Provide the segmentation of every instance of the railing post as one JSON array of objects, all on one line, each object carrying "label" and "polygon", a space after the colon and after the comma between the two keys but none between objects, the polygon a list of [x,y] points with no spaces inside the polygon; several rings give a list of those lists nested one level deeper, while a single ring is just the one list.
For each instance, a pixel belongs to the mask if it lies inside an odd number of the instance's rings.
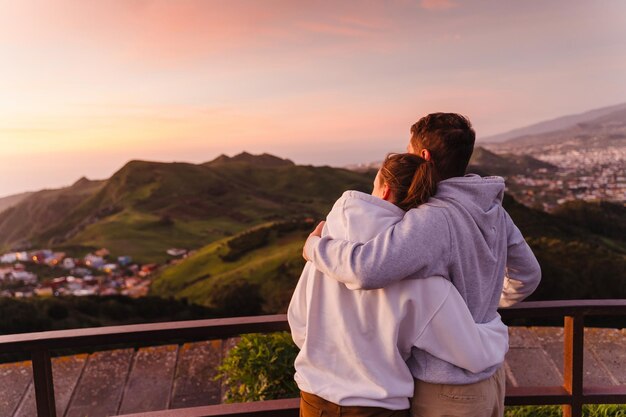
[{"label": "railing post", "polygon": [[584,345],[584,317],[581,313],[577,313],[573,316],[565,316],[564,321],[564,367],[563,371],[564,383],[564,388],[571,396],[571,403],[563,406],[563,417],[582,417],[583,397],[583,367]]},{"label": "railing post", "polygon": [[47,349],[32,351],[32,357],[33,377],[35,392],[38,417],[56,417],[56,408],[54,394],[53,378],[50,353]]}]

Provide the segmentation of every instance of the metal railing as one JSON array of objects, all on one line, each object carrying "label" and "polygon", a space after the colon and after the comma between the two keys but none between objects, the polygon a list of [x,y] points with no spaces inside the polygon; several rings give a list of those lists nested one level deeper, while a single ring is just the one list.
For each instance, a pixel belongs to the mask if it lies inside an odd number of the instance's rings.
[{"label": "metal railing", "polygon": [[[289,330],[286,315],[263,316],[190,321],[69,330],[0,336],[0,353],[17,352],[28,352],[31,356],[38,417],[56,417],[56,413],[51,360],[51,351],[62,349],[90,348],[122,344],[163,344],[169,342],[222,339],[248,333],[266,333]],[[511,387],[507,389],[505,404],[510,405],[562,405],[564,417],[582,417],[582,404],[626,403],[626,386],[583,387],[584,318],[588,316],[626,316],[626,300],[573,300],[567,301],[530,302],[499,310],[504,320],[552,317],[564,317],[564,385],[551,387]],[[298,416],[298,398],[242,404],[227,404],[135,414],[131,416],[177,417],[224,416]]]},{"label": "metal railing", "polygon": [[512,387],[507,389],[505,404],[510,405],[563,405],[563,417],[581,417],[583,404],[603,404],[626,403],[626,386],[617,386],[587,387],[583,386],[584,336],[584,321],[586,316],[626,316],[626,300],[570,300],[562,301],[526,302],[504,309],[499,309],[503,320],[554,317],[564,317],[564,344],[563,385],[550,387]]}]

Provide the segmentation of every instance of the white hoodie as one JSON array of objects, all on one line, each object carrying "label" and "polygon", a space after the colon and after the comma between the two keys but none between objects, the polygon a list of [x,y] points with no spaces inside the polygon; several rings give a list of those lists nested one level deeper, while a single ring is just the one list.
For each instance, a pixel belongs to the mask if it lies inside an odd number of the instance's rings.
[{"label": "white hoodie", "polygon": [[[289,305],[288,317],[294,341],[301,350],[295,362],[296,373],[295,380],[302,391],[314,394],[334,403],[347,406],[369,406],[397,410],[409,408],[409,399],[413,394],[413,377],[405,361],[410,357],[413,348],[421,349],[447,362],[475,373],[502,363],[508,348],[508,331],[499,316],[484,324],[476,325],[463,299],[453,285],[442,277],[400,281],[378,290],[350,290],[342,283],[326,277],[308,261]],[[373,196],[355,191],[347,191],[335,204],[328,216],[323,235],[354,242],[365,242],[402,219],[405,212],[393,204]]]}]

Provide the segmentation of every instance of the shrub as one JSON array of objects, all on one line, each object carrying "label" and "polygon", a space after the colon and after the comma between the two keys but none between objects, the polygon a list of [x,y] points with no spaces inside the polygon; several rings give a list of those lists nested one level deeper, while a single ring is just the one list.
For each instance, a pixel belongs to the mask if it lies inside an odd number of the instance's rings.
[{"label": "shrub", "polygon": [[67,309],[63,304],[54,302],[50,305],[47,310],[47,316],[55,320],[61,320],[66,318],[70,315]]},{"label": "shrub", "polygon": [[294,344],[288,332],[269,334],[255,334],[243,335],[238,343],[228,354],[219,368],[217,378],[223,378],[227,388],[225,401],[230,403],[256,401],[296,397],[300,394],[293,378],[295,372],[293,364],[298,352],[297,348]]},{"label": "shrub", "polygon": [[215,310],[218,315],[226,317],[247,316],[257,315],[261,313],[261,307],[263,300],[260,294],[260,289],[258,285],[243,278],[238,278],[231,280],[223,280],[215,284],[206,302]]},{"label": "shrub", "polygon": [[223,261],[228,262],[232,262],[236,261],[246,254],[267,244],[271,230],[270,226],[261,228],[245,232],[229,240],[227,244],[229,251],[224,255],[220,256]]}]

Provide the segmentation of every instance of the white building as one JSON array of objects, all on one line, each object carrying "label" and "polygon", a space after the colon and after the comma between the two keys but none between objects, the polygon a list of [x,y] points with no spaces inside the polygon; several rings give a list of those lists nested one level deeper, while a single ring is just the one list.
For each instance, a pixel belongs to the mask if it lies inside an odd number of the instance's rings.
[{"label": "white building", "polygon": [[68,258],[70,257],[63,259],[62,267],[69,270],[75,268],[76,266],[76,264],[73,258]]}]

